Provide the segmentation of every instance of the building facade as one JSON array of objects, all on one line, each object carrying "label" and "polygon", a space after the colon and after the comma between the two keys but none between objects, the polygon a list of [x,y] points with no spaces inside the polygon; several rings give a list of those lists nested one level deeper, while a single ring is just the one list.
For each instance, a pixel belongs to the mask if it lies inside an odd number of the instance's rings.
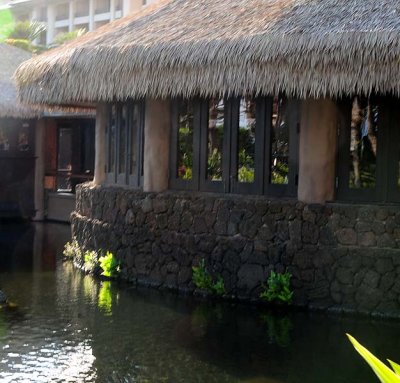
[{"label": "building facade", "polygon": [[149,4],[155,0],[13,0],[7,4],[18,19],[25,20],[31,20],[45,23],[47,27],[45,33],[42,37],[40,43],[47,46],[52,44],[56,36],[61,33],[70,32],[77,29],[85,29],[87,32],[92,31],[116,19],[118,19],[140,9],[143,5],[144,6]]}]

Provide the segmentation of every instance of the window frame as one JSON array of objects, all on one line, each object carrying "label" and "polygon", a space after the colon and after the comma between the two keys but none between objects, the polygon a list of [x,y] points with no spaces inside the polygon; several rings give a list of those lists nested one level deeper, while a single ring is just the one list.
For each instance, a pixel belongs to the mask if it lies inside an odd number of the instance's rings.
[{"label": "window frame", "polygon": [[[339,101],[338,136],[338,144],[337,177],[336,200],[340,201],[355,202],[376,202],[380,200],[379,196],[387,193],[379,189],[382,184],[384,172],[382,174],[382,156],[380,154],[384,137],[383,130],[387,131],[384,127],[386,124],[383,109],[382,114],[383,118],[379,120],[377,139],[377,143],[376,174],[376,183],[374,188],[350,188],[349,184],[350,180],[350,175],[349,150],[351,142],[351,127],[352,105],[352,98],[345,98]],[[377,105],[381,107],[380,100]]]},{"label": "window frame", "polygon": [[172,109],[171,113],[172,119],[170,150],[170,158],[169,181],[170,188],[182,190],[195,190],[199,188],[200,171],[199,170],[200,146],[201,108],[201,101],[197,98],[186,100],[193,103],[193,124],[194,128],[193,135],[193,157],[192,180],[186,180],[182,179],[177,176],[178,155],[179,143],[178,144],[179,136],[179,115],[180,103],[186,101],[182,98],[177,98],[172,101]]},{"label": "window frame", "polygon": [[[116,102],[108,105],[108,111],[106,133],[106,183],[139,188],[143,186],[143,165],[144,143],[144,111],[145,105],[143,100],[129,100],[125,102]],[[110,131],[113,118],[113,108],[115,108],[115,133],[113,149],[114,149],[113,158],[114,162],[112,170],[111,167],[112,144],[111,146],[112,137]],[[126,110],[125,133],[125,139],[121,146],[121,125],[124,107]],[[131,173],[131,158],[134,149],[137,151],[137,165],[134,173]],[[135,106],[138,106],[138,124],[136,132],[134,132],[133,119]],[[124,149],[124,172],[120,172],[121,164],[120,151]],[[132,134],[136,134],[135,149],[131,147],[132,139]]]},{"label": "window frame", "polygon": [[238,130],[240,114],[240,102],[243,96],[239,97],[224,97],[224,132],[222,160],[222,181],[212,181],[207,179],[208,141],[209,99],[192,98],[185,100],[193,102],[194,118],[193,149],[193,178],[189,181],[178,178],[176,169],[178,152],[179,104],[184,99],[180,98],[173,99],[171,108],[172,118],[170,166],[169,188],[173,190],[181,190],[237,194],[251,194],[281,197],[297,197],[299,159],[299,133],[300,129],[299,118],[299,100],[288,98],[287,119],[289,126],[289,183],[284,185],[270,184],[272,117],[272,111],[273,97],[253,97],[256,103],[255,152],[254,164],[255,176],[253,183],[242,183],[237,181],[238,153]]}]

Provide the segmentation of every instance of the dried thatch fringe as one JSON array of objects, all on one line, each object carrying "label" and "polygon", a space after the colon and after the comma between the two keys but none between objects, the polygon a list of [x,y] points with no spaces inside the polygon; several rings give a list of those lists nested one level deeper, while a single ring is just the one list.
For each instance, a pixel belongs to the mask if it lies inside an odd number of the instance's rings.
[{"label": "dried thatch fringe", "polygon": [[16,73],[21,99],[26,102],[41,104],[62,104],[68,102],[86,102],[145,97],[163,98],[177,96],[256,93],[265,94],[281,91],[301,97],[341,96],[346,94],[375,92],[400,94],[400,0],[385,0],[378,3],[374,0],[177,0],[164,0],[159,6],[131,16],[104,27],[62,48],[50,52],[22,64]]}]

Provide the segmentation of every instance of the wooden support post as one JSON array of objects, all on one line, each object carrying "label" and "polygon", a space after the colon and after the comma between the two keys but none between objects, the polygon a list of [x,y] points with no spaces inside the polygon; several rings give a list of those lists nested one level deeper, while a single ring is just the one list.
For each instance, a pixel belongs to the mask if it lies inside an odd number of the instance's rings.
[{"label": "wooden support post", "polygon": [[310,203],[319,203],[323,204],[334,199],[335,193],[336,159],[337,135],[337,127],[338,111],[336,103],[332,100],[326,99],[308,99],[301,102],[301,126],[299,150],[299,174],[298,199],[303,202]]},{"label": "wooden support post", "polygon": [[144,160],[144,191],[153,192],[161,192],[167,190],[169,185],[169,165],[170,143],[171,121],[170,102],[167,100],[146,100],[145,123],[145,137]]}]

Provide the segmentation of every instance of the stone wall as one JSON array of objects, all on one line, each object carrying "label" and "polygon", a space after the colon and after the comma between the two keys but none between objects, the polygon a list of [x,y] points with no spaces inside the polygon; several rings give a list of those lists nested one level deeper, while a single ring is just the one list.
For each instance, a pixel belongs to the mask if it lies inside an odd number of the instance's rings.
[{"label": "stone wall", "polygon": [[354,311],[400,317],[400,207],[330,204],[325,206],[311,205],[285,200],[269,200],[264,197],[218,195],[206,193],[167,192],[159,194],[149,193],[120,188],[82,186],[77,190],[77,209],[72,218],[73,232],[81,246],[88,249],[112,250],[122,263],[122,274],[125,278],[153,286],[190,291],[194,289],[191,268],[204,258],[210,271],[223,277],[228,295],[242,299],[257,300],[262,289],[261,285],[267,278],[271,270],[292,272],[295,304],[338,311]]}]

